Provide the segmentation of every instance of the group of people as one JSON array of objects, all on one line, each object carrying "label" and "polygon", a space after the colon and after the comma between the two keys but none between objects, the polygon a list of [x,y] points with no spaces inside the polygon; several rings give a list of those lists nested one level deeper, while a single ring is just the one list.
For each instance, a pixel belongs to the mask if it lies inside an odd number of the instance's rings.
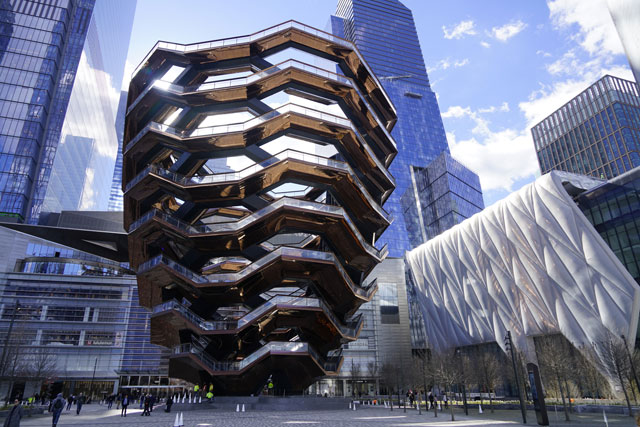
[{"label": "group of people", "polygon": [[[428,409],[435,408],[438,403],[438,398],[431,391],[426,398],[428,403]],[[412,390],[407,390],[406,396],[409,401],[410,405],[413,406],[415,402],[416,398],[416,392]],[[443,394],[440,400],[443,404],[445,408],[448,408],[448,399],[446,395],[447,394]],[[422,392],[421,395],[425,395]]]}]

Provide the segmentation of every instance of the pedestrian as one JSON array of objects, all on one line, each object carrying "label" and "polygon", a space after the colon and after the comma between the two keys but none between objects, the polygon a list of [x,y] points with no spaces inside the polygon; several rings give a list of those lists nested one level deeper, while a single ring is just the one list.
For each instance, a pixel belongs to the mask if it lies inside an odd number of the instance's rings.
[{"label": "pedestrian", "polygon": [[126,417],[127,408],[129,404],[129,399],[127,394],[126,393],[122,399],[121,404],[122,404],[121,417]]},{"label": "pedestrian", "polygon": [[448,399],[446,394],[447,393],[443,394],[443,398],[442,401],[443,399],[445,409],[449,408],[448,407]]},{"label": "pedestrian", "polygon": [[23,408],[19,400],[15,398],[14,405],[9,413],[5,419],[3,427],[20,427],[20,421],[23,415]]},{"label": "pedestrian", "polygon": [[153,410],[154,405],[156,401],[156,399],[155,395],[151,394],[149,397],[150,402],[149,406],[150,408],[150,412],[154,411]]},{"label": "pedestrian", "polygon": [[81,409],[86,400],[83,394],[81,392],[80,394],[76,400],[76,415],[79,415],[81,411]]},{"label": "pedestrian", "polygon": [[143,399],[144,401],[144,408],[142,413],[141,416],[150,416],[150,403],[151,399],[149,395],[148,395]]},{"label": "pedestrian", "polygon": [[139,409],[143,409],[144,404],[146,396],[146,394],[141,394],[140,396]]},{"label": "pedestrian", "polygon": [[120,393],[118,393],[116,399],[116,409],[119,411],[122,398],[122,394]]},{"label": "pedestrian", "polygon": [[210,390],[208,393],[207,391],[206,397],[210,403],[213,399],[213,394]]},{"label": "pedestrian", "polygon": [[433,393],[430,392],[429,395],[429,399],[430,405],[433,409],[434,405],[434,401],[435,399]]},{"label": "pedestrian", "polygon": [[71,410],[70,409],[75,398],[73,395],[70,395],[67,400],[68,404],[67,406],[67,410]]},{"label": "pedestrian", "polygon": [[114,396],[113,395],[109,395],[107,399],[107,403],[108,409],[111,409],[113,404],[114,398]]},{"label": "pedestrian", "polygon": [[62,393],[58,393],[57,397],[53,401],[51,405],[51,411],[53,415],[52,422],[52,427],[56,427],[62,412],[65,407],[66,403]]},{"label": "pedestrian", "polygon": [[171,396],[170,395],[167,399],[166,403],[166,407],[165,412],[170,413],[171,411],[171,407],[173,403],[173,400]]}]

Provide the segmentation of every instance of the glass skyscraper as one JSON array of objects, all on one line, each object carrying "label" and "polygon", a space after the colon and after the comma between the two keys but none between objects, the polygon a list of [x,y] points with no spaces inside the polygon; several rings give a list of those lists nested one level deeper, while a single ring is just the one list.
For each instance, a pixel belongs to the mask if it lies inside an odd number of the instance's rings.
[{"label": "glass skyscraper", "polygon": [[452,157],[448,152],[444,152],[426,168],[411,166],[411,183],[401,198],[404,218],[411,246],[416,247],[484,209],[484,204],[478,176]]},{"label": "glass skyscraper", "polygon": [[[42,210],[53,169],[59,170],[52,178],[58,190],[51,195],[59,195],[64,204],[49,196],[50,207],[71,207],[71,201],[94,186],[105,185],[109,192],[117,141],[113,130],[103,133],[101,128],[109,119],[107,112],[111,109],[111,124],[115,115],[126,53],[122,48],[128,44],[135,6],[135,1],[99,2],[92,0],[52,0],[45,2],[26,0],[0,0],[0,215],[6,220],[36,222]],[[70,144],[60,161],[65,165],[53,167],[60,140]],[[82,187],[76,181],[65,189],[64,185],[84,173],[88,172]],[[104,162],[106,151],[110,151],[111,163]],[[66,113],[69,105],[75,106],[72,115]],[[102,179],[104,168],[111,169]],[[92,205],[79,205],[87,209]],[[116,75],[111,72],[119,67]],[[79,170],[64,170],[73,167]]]},{"label": "glass skyscraper", "polygon": [[640,165],[640,99],[637,83],[607,75],[602,78],[532,128],[532,134],[542,175],[555,169],[609,180]]},{"label": "glass skyscraper", "polygon": [[0,62],[0,214],[23,221],[29,217],[32,208],[38,211],[45,193],[66,109],[95,0],[60,0],[44,3],[25,0],[10,1],[4,0],[0,4],[1,39]]},{"label": "glass skyscraper", "polygon": [[405,251],[412,248],[406,230],[400,198],[411,183],[411,166],[426,167],[444,151],[448,153],[449,149],[435,93],[431,89],[411,11],[398,0],[339,0],[336,15],[330,19],[331,29],[334,34],[353,41],[385,89],[397,111],[398,121],[392,132],[398,147],[398,153],[389,170],[396,180],[396,189],[383,207],[393,216],[394,222],[378,241],[380,245],[388,242],[390,257],[403,257]]},{"label": "glass skyscraper", "polygon": [[126,0],[112,0],[96,3],[89,26],[76,77],[61,133],[58,148],[42,210],[54,212],[65,210],[104,210],[108,208],[119,138],[116,126],[123,76],[136,5],[136,1]]}]

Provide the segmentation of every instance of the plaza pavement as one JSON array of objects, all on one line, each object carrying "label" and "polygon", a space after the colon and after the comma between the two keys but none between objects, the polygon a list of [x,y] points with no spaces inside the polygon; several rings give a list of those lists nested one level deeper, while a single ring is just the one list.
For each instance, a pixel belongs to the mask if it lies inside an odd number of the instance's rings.
[{"label": "plaza pavement", "polygon": [[[468,417],[458,410],[455,414],[456,421],[451,422],[449,413],[439,413],[437,419],[432,412],[419,414],[414,410],[408,410],[405,414],[402,409],[396,409],[392,412],[385,408],[373,407],[363,407],[355,411],[348,410],[330,411],[293,411],[289,412],[275,411],[261,411],[240,413],[225,411],[192,411],[184,412],[184,427],[276,427],[298,426],[367,427],[389,426],[400,427],[438,426],[465,427],[494,425],[499,426],[521,426],[520,412],[515,410],[500,410],[492,414],[488,410],[481,414],[475,408]],[[75,415],[75,410],[63,412],[58,427],[75,426],[108,427],[123,426],[148,427],[173,427],[176,413],[166,414],[161,406],[156,408],[150,417],[141,417],[141,410],[131,408],[126,418],[120,416],[120,411],[113,409],[108,411],[104,406],[94,405],[85,405],[80,416]],[[563,421],[563,415],[558,412],[558,423],[554,412],[549,412],[551,426],[605,426],[602,414],[571,414],[572,421],[568,423]],[[37,427],[51,426],[51,415],[22,419],[21,427]],[[608,415],[608,425],[612,427],[636,425],[634,419],[628,416]],[[528,411],[528,425],[536,425],[534,412]]]}]

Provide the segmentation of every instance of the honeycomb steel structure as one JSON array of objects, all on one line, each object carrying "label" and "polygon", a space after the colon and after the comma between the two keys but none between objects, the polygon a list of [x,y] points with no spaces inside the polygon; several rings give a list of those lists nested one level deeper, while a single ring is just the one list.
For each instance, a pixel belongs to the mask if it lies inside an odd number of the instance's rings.
[{"label": "honeycomb steel structure", "polygon": [[[137,272],[140,304],[153,310],[151,325],[152,342],[172,348],[169,375],[195,383],[213,383],[217,394],[258,394],[270,376],[279,392],[300,393],[319,376],[337,374],[342,361],[341,344],[357,339],[363,320],[354,314],[361,304],[370,301],[378,286],[365,277],[386,255],[386,248],[376,248],[374,242],[392,221],[381,206],[396,186],[387,169],[398,151],[390,133],[398,117],[377,79],[350,42],[291,20],[253,35],[189,45],[158,42],[135,72],[130,84],[123,150],[124,220],[128,231],[130,264]],[[245,161],[243,167],[230,168],[231,158]],[[287,103],[270,102],[282,96],[290,98]],[[285,55],[285,61],[270,61],[277,56]]]}]

